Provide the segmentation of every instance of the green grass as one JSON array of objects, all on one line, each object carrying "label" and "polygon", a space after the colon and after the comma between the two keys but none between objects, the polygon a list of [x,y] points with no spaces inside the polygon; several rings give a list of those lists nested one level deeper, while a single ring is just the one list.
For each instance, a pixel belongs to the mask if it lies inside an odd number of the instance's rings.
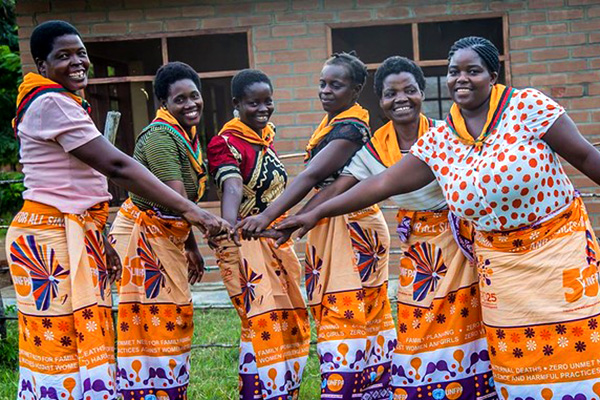
[{"label": "green grass", "polygon": [[[188,398],[196,400],[225,400],[238,398],[238,379],[237,375],[238,355],[238,348],[240,333],[240,321],[234,309],[229,310],[195,310],[195,329],[193,343],[199,344],[223,343],[236,345],[234,348],[192,348],[190,385],[188,391]],[[16,398],[18,378],[17,367],[17,359],[18,335],[16,321],[8,321],[8,339],[4,342],[0,342],[0,400],[12,400]],[[308,363],[304,373],[300,396],[301,399],[318,399],[320,392],[319,366],[315,346],[311,346]]]}]

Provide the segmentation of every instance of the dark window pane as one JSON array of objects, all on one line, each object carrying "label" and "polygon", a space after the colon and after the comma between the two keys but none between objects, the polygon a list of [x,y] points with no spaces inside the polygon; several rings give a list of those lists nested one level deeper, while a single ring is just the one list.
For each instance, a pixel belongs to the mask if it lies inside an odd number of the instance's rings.
[{"label": "dark window pane", "polygon": [[504,55],[502,18],[487,18],[485,19],[477,19],[457,21],[422,23],[418,24],[420,48],[420,56],[422,60],[429,60],[446,59],[451,46],[458,39],[468,36],[479,36],[489,39],[498,49],[500,53]]},{"label": "dark window pane", "polygon": [[387,57],[397,55],[413,58],[412,34],[411,25],[394,25],[348,28],[340,28],[332,30],[332,47],[334,52],[338,52],[355,50],[362,61],[366,63],[382,63]]},{"label": "dark window pane", "polygon": [[142,40],[129,40],[105,42],[86,42],[86,46],[92,66],[90,70],[90,78],[98,78],[128,76],[153,75],[162,64],[161,48],[160,39],[146,39]]},{"label": "dark window pane", "polygon": [[244,69],[249,67],[247,36],[245,33],[237,33],[233,34],[222,34],[179,37],[168,38],[167,43],[169,60],[185,62],[191,66],[198,72],[224,71]]}]

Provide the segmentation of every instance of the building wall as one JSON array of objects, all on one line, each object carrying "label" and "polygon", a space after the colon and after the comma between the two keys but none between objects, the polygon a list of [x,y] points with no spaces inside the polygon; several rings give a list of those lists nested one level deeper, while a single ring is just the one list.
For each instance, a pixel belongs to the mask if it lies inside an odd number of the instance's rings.
[{"label": "building wall", "polygon": [[[502,13],[508,16],[509,67],[513,86],[522,87],[533,86],[543,91],[565,106],[583,134],[592,142],[600,140],[600,0],[457,1],[371,0],[277,0],[271,1],[213,0],[22,0],[17,3],[20,42],[25,72],[35,69],[29,53],[28,39],[35,24],[51,19],[63,19],[75,24],[85,38],[152,34],[177,31],[197,31],[235,27],[250,27],[251,37],[252,66],[263,70],[272,77],[276,90],[276,112],[274,120],[278,127],[277,149],[282,153],[302,151],[308,137],[323,115],[317,96],[317,86],[320,69],[328,54],[327,24],[352,22],[369,24],[374,21],[399,22],[430,19],[445,15],[459,17],[473,14]],[[585,192],[596,190],[594,185],[571,168],[570,172],[576,187]],[[600,228],[600,202],[590,198],[587,202],[595,226]],[[287,164],[293,176],[301,167],[299,161]],[[388,220],[393,224],[393,214],[390,210]]]}]

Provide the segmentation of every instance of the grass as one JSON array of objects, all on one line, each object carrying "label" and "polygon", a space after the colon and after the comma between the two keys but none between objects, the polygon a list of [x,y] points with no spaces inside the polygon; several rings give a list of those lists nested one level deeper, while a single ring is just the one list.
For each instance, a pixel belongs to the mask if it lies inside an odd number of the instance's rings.
[{"label": "grass", "polygon": [[[188,398],[196,400],[226,400],[238,398],[238,378],[237,373],[240,326],[239,319],[234,309],[228,310],[195,310],[194,322],[195,328],[193,343],[198,344],[223,343],[237,345],[233,348],[198,348],[192,349],[191,362],[191,375],[188,393]],[[12,400],[16,398],[18,380],[17,365],[18,331],[16,321],[7,321],[8,337],[6,341],[0,343],[0,400]],[[303,377],[303,382],[301,388],[300,399],[318,399],[320,394],[320,378],[318,360],[315,346],[311,346],[309,358]]]}]

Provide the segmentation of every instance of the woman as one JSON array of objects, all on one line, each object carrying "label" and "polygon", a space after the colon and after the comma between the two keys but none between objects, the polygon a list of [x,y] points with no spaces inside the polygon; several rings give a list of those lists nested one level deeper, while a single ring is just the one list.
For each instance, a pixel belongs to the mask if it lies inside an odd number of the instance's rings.
[{"label": "woman", "polygon": [[[119,291],[118,338],[117,346],[118,366],[118,390],[124,399],[139,399],[149,394],[171,399],[177,399],[186,397],[190,368],[189,362],[193,328],[193,307],[189,285],[199,281],[203,273],[203,261],[190,225],[172,210],[146,198],[131,193],[129,198],[122,206],[112,226],[110,237],[124,265]],[[206,176],[197,131],[203,108],[199,76],[189,65],[179,62],[171,62],[158,69],[154,83],[154,92],[161,105],[154,119],[137,138],[133,157],[159,179],[181,195],[194,202],[198,202],[204,192]]]},{"label": "woman", "polygon": [[[381,174],[358,185],[342,195],[281,226],[302,225],[302,233],[323,217],[351,211],[394,194],[406,193],[437,178],[452,212],[471,222],[476,230],[474,248],[477,259],[483,316],[497,391],[502,398],[568,399],[598,397],[600,373],[594,365],[598,349],[600,301],[598,294],[597,263],[598,246],[584,206],[559,162],[559,155],[596,182],[600,183],[600,154],[582,136],[563,108],[535,89],[518,90],[497,84],[499,66],[498,51],[487,39],[469,36],[456,42],[449,53],[448,84],[454,103],[445,124],[428,132],[411,148],[411,155]],[[418,369],[411,364],[410,373]]]},{"label": "woman", "polygon": [[[305,274],[308,299],[317,324],[318,349],[321,365],[322,399],[349,399],[359,393],[374,399],[388,399],[389,367],[396,339],[387,291],[389,233],[382,214],[377,207],[370,207],[344,217],[325,221],[308,237]],[[327,114],[311,138],[307,147],[307,166],[277,200],[258,216],[247,218],[238,224],[246,238],[261,232],[309,193],[313,187],[324,187],[335,181],[354,154],[370,137],[368,112],[356,103],[365,81],[367,73],[365,65],[354,55],[343,53],[334,55],[325,64],[321,73],[319,97]]]},{"label": "woman", "polygon": [[[486,395],[494,391],[488,386],[481,383],[485,374],[490,375],[489,357],[480,355],[487,354],[487,344],[481,324],[481,313],[476,269],[458,248],[449,225],[446,201],[437,182],[433,181],[421,189],[392,198],[400,207],[397,216],[401,250],[398,298],[398,322],[397,327],[398,343],[392,359],[392,391],[397,398],[414,399],[430,385],[436,385],[436,395],[461,384],[464,398],[478,398],[477,391]],[[424,97],[425,79],[422,71],[413,61],[396,56],[386,59],[376,71],[374,79],[375,92],[380,99],[380,106],[389,122],[375,132],[371,141],[356,153],[340,178],[318,194],[319,203],[390,167],[407,154],[412,145],[431,128],[442,122],[429,119],[420,113]],[[406,367],[411,365],[411,361],[429,369],[418,378],[408,375]],[[473,362],[472,355],[477,355]]]},{"label": "woman", "polygon": [[[223,280],[241,320],[242,328],[239,362],[240,399],[297,399],[309,348],[310,328],[305,304],[300,291],[301,266],[291,244],[275,248],[273,239],[261,238],[256,241],[242,240],[240,248],[229,240],[216,244],[216,253]],[[208,148],[210,170],[221,192],[221,210],[223,217],[233,225],[239,220],[262,211],[284,191],[288,175],[273,148],[274,126],[268,122],[274,110],[272,83],[267,76],[259,70],[245,69],[236,74],[232,81],[233,106],[239,116],[228,122],[210,142]]]},{"label": "woman", "polygon": [[115,399],[114,336],[111,314],[111,299],[108,274],[118,272],[107,267],[105,255],[106,247],[101,233],[107,217],[109,196],[105,175],[128,190],[172,209],[189,222],[212,234],[218,233],[227,223],[202,210],[162,183],[138,163],[109,144],[97,130],[88,114],[88,104],[74,92],[86,88],[89,63],[85,47],[77,30],[64,21],[48,21],[34,28],[29,45],[39,73],[28,73],[19,89],[15,129],[21,145],[20,154],[25,178],[24,207],[14,218],[6,238],[6,248],[17,296],[20,337],[20,369],[19,398],[28,400],[46,398]]}]

